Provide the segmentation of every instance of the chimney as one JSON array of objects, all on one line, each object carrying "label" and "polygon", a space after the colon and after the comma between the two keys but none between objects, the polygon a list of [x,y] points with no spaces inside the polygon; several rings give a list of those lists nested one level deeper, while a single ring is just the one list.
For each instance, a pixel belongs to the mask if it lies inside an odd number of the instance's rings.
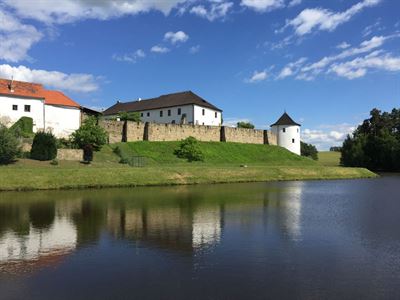
[{"label": "chimney", "polygon": [[13,79],[13,75],[11,78],[11,80],[8,86],[8,87],[11,93],[14,93]]}]

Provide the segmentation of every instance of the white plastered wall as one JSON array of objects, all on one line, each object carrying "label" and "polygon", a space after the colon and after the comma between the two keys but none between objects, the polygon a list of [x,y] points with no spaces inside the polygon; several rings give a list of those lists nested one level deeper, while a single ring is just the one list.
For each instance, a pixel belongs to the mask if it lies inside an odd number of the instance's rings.
[{"label": "white plastered wall", "polygon": [[294,125],[276,125],[271,127],[272,132],[277,136],[277,142],[278,146],[281,146],[294,153],[300,155],[300,126]]},{"label": "white plastered wall", "polygon": [[45,119],[46,129],[52,132],[55,136],[67,138],[68,136],[80,127],[81,113],[79,108],[62,106],[49,105],[45,104]]},{"label": "white plastered wall", "polygon": [[[216,126],[220,126],[221,124],[221,112],[208,108],[195,105],[194,106],[194,124],[199,125]],[[203,108],[204,110],[204,116],[203,113]]]}]

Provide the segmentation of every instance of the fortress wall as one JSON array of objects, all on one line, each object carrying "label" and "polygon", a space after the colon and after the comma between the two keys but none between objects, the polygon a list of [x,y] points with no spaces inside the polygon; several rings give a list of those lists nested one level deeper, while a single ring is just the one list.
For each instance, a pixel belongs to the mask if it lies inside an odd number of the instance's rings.
[{"label": "fortress wall", "polygon": [[145,127],[145,123],[137,122],[127,122],[126,135],[126,140],[127,142],[142,141],[144,140]]},{"label": "fortress wall", "polygon": [[217,126],[186,125],[172,124],[164,124],[148,123],[147,130],[147,136],[149,141],[178,141],[186,138],[191,136],[201,141],[220,141],[220,133],[221,127]]},{"label": "fortress wall", "polygon": [[114,143],[121,142],[123,137],[123,126],[124,122],[117,121],[113,120],[101,120],[100,122],[99,120],[99,125],[108,133],[109,139],[109,143]]},{"label": "fortress wall", "polygon": [[223,127],[222,139],[220,140],[227,142],[247,143],[252,144],[264,144],[264,130],[241,128]]}]

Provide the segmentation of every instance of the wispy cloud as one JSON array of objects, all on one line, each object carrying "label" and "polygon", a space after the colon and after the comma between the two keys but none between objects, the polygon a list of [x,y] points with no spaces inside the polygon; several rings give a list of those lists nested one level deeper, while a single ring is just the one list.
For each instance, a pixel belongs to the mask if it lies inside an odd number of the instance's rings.
[{"label": "wispy cloud", "polygon": [[164,40],[169,42],[173,44],[182,43],[186,42],[189,38],[189,35],[182,31],[179,31],[175,32],[169,32],[165,33],[164,38]]},{"label": "wispy cloud", "polygon": [[217,19],[225,18],[228,13],[232,8],[233,6],[233,2],[217,1],[212,1],[208,8],[203,5],[198,5],[194,6],[190,9],[190,13],[194,14],[203,18],[205,18],[209,20],[209,21],[213,21]]},{"label": "wispy cloud", "polygon": [[57,71],[50,71],[38,69],[31,69],[25,66],[14,67],[7,64],[0,65],[0,77],[7,78],[11,78],[12,75],[15,80],[40,83],[52,88],[69,91],[86,93],[93,92],[99,89],[99,81],[102,81],[101,77],[95,77],[95,75],[78,73],[74,74],[68,74]]},{"label": "wispy cloud", "polygon": [[346,42],[343,42],[339,44],[335,47],[338,49],[343,49],[341,50],[349,48],[351,46],[350,44]]},{"label": "wispy cloud", "polygon": [[258,12],[263,12],[270,11],[275,9],[284,7],[285,5],[284,1],[282,0],[242,0],[240,4],[242,6],[244,6],[252,9]]},{"label": "wispy cloud", "polygon": [[166,53],[170,51],[170,49],[169,48],[158,45],[153,46],[150,50],[151,52],[156,53]]},{"label": "wispy cloud", "polygon": [[314,129],[304,129],[301,134],[301,137],[304,142],[312,144],[316,146],[318,150],[329,150],[330,147],[335,146],[341,146],[343,142],[347,135],[352,133],[355,129],[354,125],[346,123],[341,124],[329,125],[321,125]]},{"label": "wispy cloud", "polygon": [[135,63],[140,59],[144,58],[146,55],[144,51],[141,49],[139,49],[131,53],[119,54],[113,54],[112,59],[116,61],[123,62]]},{"label": "wispy cloud", "polygon": [[189,49],[189,53],[194,54],[198,53],[200,50],[200,45],[195,45],[197,46],[193,46]]},{"label": "wispy cloud", "polygon": [[264,71],[254,71],[253,75],[249,78],[245,80],[245,82],[250,83],[255,83],[263,81],[267,79],[268,75],[266,70],[262,70]]}]

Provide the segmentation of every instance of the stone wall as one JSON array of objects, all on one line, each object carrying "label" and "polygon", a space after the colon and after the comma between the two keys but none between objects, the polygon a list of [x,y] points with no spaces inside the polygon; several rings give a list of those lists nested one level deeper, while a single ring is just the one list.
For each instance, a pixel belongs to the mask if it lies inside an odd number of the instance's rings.
[{"label": "stone wall", "polygon": [[178,141],[186,138],[190,136],[194,137],[201,141],[213,141],[220,142],[220,135],[221,127],[217,126],[186,125],[170,124],[164,124],[148,123],[147,140],[152,141]]},{"label": "stone wall", "polygon": [[251,129],[241,128],[226,127],[222,127],[221,137],[221,141],[230,142],[244,143],[257,144],[264,144],[264,130]]},{"label": "stone wall", "polygon": [[268,144],[277,145],[276,137],[271,131],[254,129],[213,126],[169,124],[145,123],[128,122],[124,125],[125,122],[112,120],[102,120],[99,124],[109,133],[109,143],[115,143],[125,141],[131,142],[136,141],[178,141],[186,138],[192,136],[201,141],[228,142],[232,142],[256,144]]},{"label": "stone wall", "polygon": [[57,152],[57,157],[55,157],[59,160],[77,161],[81,161],[83,158],[83,150],[81,149],[58,149]]}]

